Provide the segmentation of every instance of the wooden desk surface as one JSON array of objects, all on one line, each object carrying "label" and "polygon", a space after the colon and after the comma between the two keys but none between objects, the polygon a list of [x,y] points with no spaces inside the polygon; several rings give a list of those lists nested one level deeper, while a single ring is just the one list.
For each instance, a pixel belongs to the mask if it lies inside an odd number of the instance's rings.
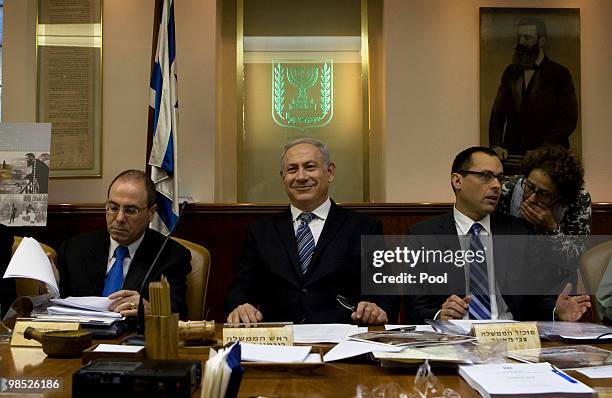
[{"label": "wooden desk surface", "polygon": [[[246,365],[240,391],[239,397],[261,396],[270,397],[353,397],[359,384],[369,387],[390,383],[396,383],[404,389],[410,392],[414,380],[415,368],[384,368],[372,363],[331,362],[315,368],[297,368],[293,369],[265,366]],[[63,380],[63,390],[45,394],[45,397],[72,397],[71,382],[72,374],[81,367],[81,358],[71,359],[58,359],[48,358],[40,348],[10,347],[7,342],[1,342],[0,347],[0,377],[10,378],[29,377],[55,377]],[[445,386],[452,388],[464,397],[478,397],[479,395],[472,389],[456,374],[444,375],[433,371]],[[576,372],[569,373],[591,387],[612,387],[612,379],[602,379],[592,380]],[[612,344],[598,344],[597,347],[612,350]],[[203,359],[194,354],[184,355],[185,359]],[[192,397],[200,397],[199,388]],[[544,343],[546,347],[557,343]]]}]

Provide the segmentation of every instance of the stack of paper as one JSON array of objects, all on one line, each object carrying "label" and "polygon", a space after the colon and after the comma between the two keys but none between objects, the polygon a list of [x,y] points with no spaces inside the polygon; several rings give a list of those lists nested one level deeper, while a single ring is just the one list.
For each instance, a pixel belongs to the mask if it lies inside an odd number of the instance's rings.
[{"label": "stack of paper", "polygon": [[109,311],[109,307],[112,301],[106,297],[88,296],[86,297],[70,297],[63,299],[51,299],[51,302],[58,305],[51,306],[47,310],[50,315],[63,315],[89,317],[114,318],[112,319],[122,318],[121,314],[113,311]]},{"label": "stack of paper", "polygon": [[201,398],[231,398],[236,397],[238,392],[243,373],[243,369],[240,365],[241,357],[241,346],[238,341],[231,346],[224,349],[220,349],[218,353],[211,349],[209,357],[206,363],[203,378],[201,393]]},{"label": "stack of paper", "polygon": [[535,363],[540,362],[548,362],[562,369],[571,369],[612,365],[612,352],[602,349],[587,345],[572,346],[550,347],[537,349],[515,350],[508,353],[508,357],[523,362]]},{"label": "stack of paper", "polygon": [[46,254],[38,242],[34,238],[24,237],[12,257],[3,277],[6,278],[25,278],[37,280],[46,284],[49,292],[55,298],[59,297],[59,291],[56,280],[54,275],[52,266]]},{"label": "stack of paper", "polygon": [[311,350],[312,346],[286,346],[258,344],[241,343],[242,357],[242,361],[269,363],[299,363],[312,362],[317,355],[320,363],[320,354],[311,354],[315,356],[314,358],[309,354]]},{"label": "stack of paper", "polygon": [[293,325],[294,339],[294,343],[314,344],[317,343],[338,343],[347,339],[348,336],[359,333],[367,332],[368,328],[366,327],[358,327],[357,325],[343,324],[298,324]]},{"label": "stack of paper", "polygon": [[492,364],[460,366],[459,373],[471,387],[478,391],[484,397],[553,397],[557,398],[566,397],[591,397],[594,390],[547,363]]}]

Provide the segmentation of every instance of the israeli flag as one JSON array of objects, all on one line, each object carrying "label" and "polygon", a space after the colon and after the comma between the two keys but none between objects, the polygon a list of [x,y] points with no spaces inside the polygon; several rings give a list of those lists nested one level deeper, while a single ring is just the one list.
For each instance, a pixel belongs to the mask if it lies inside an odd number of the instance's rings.
[{"label": "israeli flag", "polygon": [[173,6],[174,0],[162,0],[158,6],[162,8],[154,62],[151,73],[150,90],[150,106],[153,110],[152,134],[152,147],[148,163],[151,167],[151,177],[156,186],[157,194],[157,212],[151,224],[152,228],[164,234],[168,234],[178,220],[179,207],[178,194],[177,151],[178,100],[177,95],[177,79],[175,57],[176,53],[175,38],[174,10]]}]

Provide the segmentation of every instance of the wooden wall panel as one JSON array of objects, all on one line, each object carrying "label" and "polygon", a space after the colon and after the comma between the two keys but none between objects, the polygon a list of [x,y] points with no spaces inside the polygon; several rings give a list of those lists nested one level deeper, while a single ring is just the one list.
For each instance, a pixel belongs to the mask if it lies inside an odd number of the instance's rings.
[{"label": "wooden wall panel", "polygon": [[[247,225],[259,219],[283,210],[284,205],[214,204],[195,204],[188,206],[178,227],[175,235],[202,245],[209,249],[212,257],[211,270],[206,301],[207,319],[224,320],[223,305],[234,271],[245,235]],[[95,205],[50,205],[48,211],[48,228],[20,227],[15,229],[15,235],[35,237],[57,249],[65,239],[82,232],[105,228],[105,212],[102,204]],[[452,208],[452,204],[345,204],[344,206],[369,215],[382,221],[384,234],[403,234],[413,223],[447,212]],[[612,204],[594,204],[593,209],[593,222],[592,235],[612,235]]]}]

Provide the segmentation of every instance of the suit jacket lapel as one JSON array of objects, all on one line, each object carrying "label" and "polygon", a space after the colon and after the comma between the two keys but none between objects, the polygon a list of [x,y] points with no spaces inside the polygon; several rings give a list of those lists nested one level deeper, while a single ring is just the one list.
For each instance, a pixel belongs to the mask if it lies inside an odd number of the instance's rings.
[{"label": "suit jacket lapel", "polygon": [[503,241],[508,238],[502,236],[512,235],[505,226],[508,225],[501,220],[500,221],[496,213],[491,215],[491,226],[494,244],[493,246],[495,274],[498,286],[502,286],[505,279],[510,258],[506,245]]},{"label": "suit jacket lapel", "polygon": [[110,244],[110,239],[107,234],[106,239],[95,241],[90,249],[89,256],[87,260],[87,264],[84,264],[85,271],[87,275],[87,278],[90,284],[90,291],[94,292],[93,294],[101,295],[104,288],[104,283],[106,276],[108,261],[109,248]]},{"label": "suit jacket lapel", "polygon": [[515,77],[512,82],[511,87],[513,97],[515,106],[517,113],[520,113],[522,97],[523,87],[524,75],[521,69],[517,67],[515,73]]},{"label": "suit jacket lapel", "polygon": [[309,266],[307,275],[311,275],[316,266],[319,259],[327,246],[341,229],[346,221],[347,217],[346,211],[338,207],[332,199],[330,210],[327,218],[325,221],[323,229],[315,247],[314,253]]},{"label": "suit jacket lapel", "polygon": [[286,251],[293,269],[293,275],[299,279],[301,278],[301,269],[299,262],[297,244],[295,237],[295,233],[292,222],[292,216],[288,206],[286,211],[276,217],[273,224]]}]

